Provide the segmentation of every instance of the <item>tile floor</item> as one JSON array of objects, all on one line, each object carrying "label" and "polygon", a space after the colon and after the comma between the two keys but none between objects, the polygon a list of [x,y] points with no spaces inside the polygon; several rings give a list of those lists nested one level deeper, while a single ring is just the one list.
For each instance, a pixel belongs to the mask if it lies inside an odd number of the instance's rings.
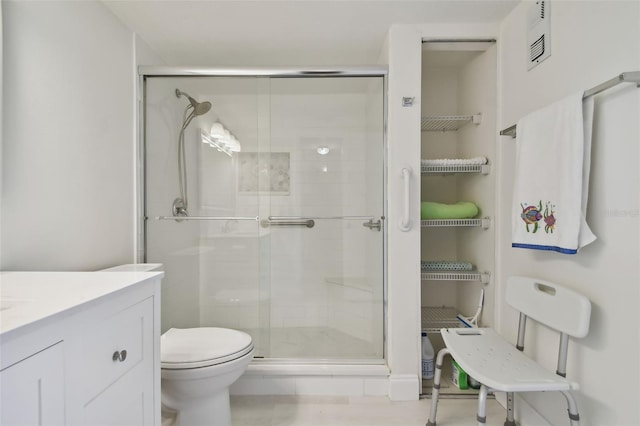
[{"label": "tile floor", "polygon": [[[315,396],[231,396],[231,405],[233,426],[424,426],[429,416],[431,399],[422,399],[418,401],[392,402],[386,397],[337,397]],[[477,425],[476,416],[477,403],[475,399],[443,399],[439,400],[437,422],[438,426],[465,426]],[[503,425],[507,412],[493,399],[489,399],[487,406],[487,426]]]}]

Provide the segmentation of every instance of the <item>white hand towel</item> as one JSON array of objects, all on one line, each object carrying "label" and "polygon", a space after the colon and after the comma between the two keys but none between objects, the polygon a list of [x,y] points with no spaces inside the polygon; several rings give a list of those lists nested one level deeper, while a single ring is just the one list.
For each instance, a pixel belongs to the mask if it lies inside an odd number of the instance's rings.
[{"label": "white hand towel", "polygon": [[586,222],[586,212],[590,166],[591,132],[593,117],[593,98],[583,99],[583,92],[579,92],[530,114],[517,122],[516,131],[517,154],[512,213],[512,247],[555,251],[566,254],[573,254],[596,239]]}]

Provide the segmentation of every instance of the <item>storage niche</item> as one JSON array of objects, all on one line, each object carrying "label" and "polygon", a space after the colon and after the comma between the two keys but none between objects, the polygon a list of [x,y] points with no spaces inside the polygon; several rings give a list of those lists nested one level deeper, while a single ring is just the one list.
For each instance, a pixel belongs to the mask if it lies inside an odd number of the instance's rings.
[{"label": "storage niche", "polygon": [[[478,307],[482,304],[482,311],[475,324],[482,326],[493,326],[494,297],[491,274],[494,269],[495,253],[494,239],[495,174],[494,165],[496,134],[495,122],[496,106],[496,43],[465,42],[461,43],[424,42],[423,46],[422,75],[421,202],[434,204],[422,204],[421,237],[421,279],[422,329],[427,331],[436,352],[443,346],[438,330],[443,327],[464,327],[473,325],[470,320],[478,313]],[[455,394],[469,392],[459,390],[449,382],[444,382],[441,392]],[[431,391],[431,381],[423,381],[423,394]],[[446,364],[443,374],[446,379],[450,374],[450,368]]]}]

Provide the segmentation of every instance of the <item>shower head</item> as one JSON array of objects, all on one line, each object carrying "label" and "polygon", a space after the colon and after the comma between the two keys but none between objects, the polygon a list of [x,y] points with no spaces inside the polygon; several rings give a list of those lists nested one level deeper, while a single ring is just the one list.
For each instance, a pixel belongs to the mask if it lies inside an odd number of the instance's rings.
[{"label": "shower head", "polygon": [[187,97],[190,103],[190,107],[193,108],[192,114],[195,116],[199,116],[204,114],[208,112],[211,108],[211,103],[207,101],[203,102],[198,102],[192,97],[186,93],[176,89],[175,93],[178,98],[183,95]]}]

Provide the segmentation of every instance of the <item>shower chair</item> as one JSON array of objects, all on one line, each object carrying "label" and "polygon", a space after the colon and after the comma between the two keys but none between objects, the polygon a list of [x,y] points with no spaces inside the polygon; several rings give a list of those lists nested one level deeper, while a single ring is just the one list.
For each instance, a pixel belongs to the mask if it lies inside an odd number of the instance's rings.
[{"label": "shower chair", "polygon": [[[517,342],[515,347],[490,328],[472,328],[468,329],[442,328],[441,333],[445,346],[437,355],[430,416],[426,426],[435,426],[440,382],[444,357],[449,354],[466,373],[481,384],[478,399],[477,421],[479,426],[484,426],[486,422],[486,406],[487,396],[490,391],[506,392],[507,398],[507,418],[504,426],[515,426],[513,403],[514,392],[558,391],[562,393],[567,400],[569,420],[572,426],[579,426],[579,416],[576,402],[570,391],[578,388],[578,384],[565,378],[569,336],[584,337],[588,334],[591,306],[589,299],[582,295],[557,284],[529,277],[513,276],[508,279],[506,290],[506,302],[520,312]],[[553,373],[544,368],[524,354],[525,326],[528,317],[559,332],[560,338],[557,371]]]}]

